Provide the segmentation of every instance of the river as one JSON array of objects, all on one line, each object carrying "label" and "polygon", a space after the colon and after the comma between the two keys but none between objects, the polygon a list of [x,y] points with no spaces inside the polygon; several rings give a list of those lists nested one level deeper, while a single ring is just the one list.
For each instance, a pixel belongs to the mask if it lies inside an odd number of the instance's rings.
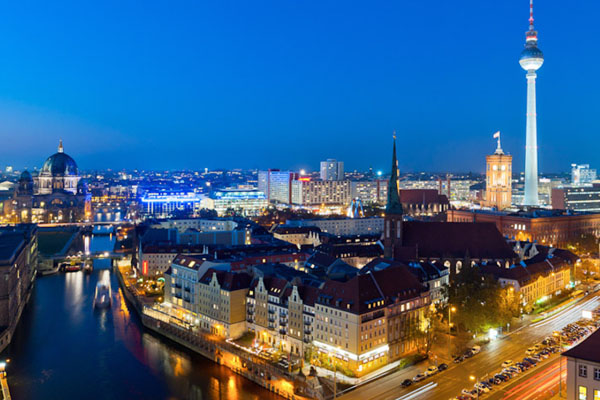
[{"label": "river", "polygon": [[[195,400],[224,399],[274,400],[279,398],[261,387],[206,359],[143,329],[137,315],[131,312],[120,292],[117,280],[111,271],[109,260],[95,260],[93,273],[87,275],[82,272],[64,273],[38,278],[31,299],[24,312],[11,344],[1,357],[10,359],[7,369],[8,380],[13,398],[34,400],[41,399],[191,399]],[[110,310],[94,310],[93,305],[94,291],[98,280],[110,280],[113,290],[113,304]],[[90,244],[91,252],[110,250],[114,244],[110,237],[95,235]]]}]

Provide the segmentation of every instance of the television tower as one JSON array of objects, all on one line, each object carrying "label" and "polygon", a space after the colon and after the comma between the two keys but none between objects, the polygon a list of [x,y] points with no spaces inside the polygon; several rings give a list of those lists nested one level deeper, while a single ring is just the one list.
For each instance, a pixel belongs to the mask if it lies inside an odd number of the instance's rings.
[{"label": "television tower", "polygon": [[537,128],[536,101],[536,94],[535,85],[537,76],[536,72],[542,65],[544,60],[542,51],[537,46],[537,32],[534,28],[533,9],[533,0],[530,0],[530,8],[529,29],[526,33],[526,41],[525,48],[521,53],[519,62],[522,68],[527,71],[527,108],[526,129],[525,188],[523,205],[528,206],[535,206],[539,205],[538,194]]}]

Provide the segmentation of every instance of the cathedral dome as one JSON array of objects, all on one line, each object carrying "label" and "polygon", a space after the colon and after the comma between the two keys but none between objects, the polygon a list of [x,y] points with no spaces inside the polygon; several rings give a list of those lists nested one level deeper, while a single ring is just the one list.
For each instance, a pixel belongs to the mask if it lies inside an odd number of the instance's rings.
[{"label": "cathedral dome", "polygon": [[59,177],[62,176],[78,176],[78,170],[76,162],[70,156],[63,152],[62,140],[59,145],[58,152],[49,157],[44,163],[40,173],[40,175]]},{"label": "cathedral dome", "polygon": [[24,170],[21,174],[19,180],[19,182],[28,182],[33,181],[33,179],[30,173],[26,170]]}]

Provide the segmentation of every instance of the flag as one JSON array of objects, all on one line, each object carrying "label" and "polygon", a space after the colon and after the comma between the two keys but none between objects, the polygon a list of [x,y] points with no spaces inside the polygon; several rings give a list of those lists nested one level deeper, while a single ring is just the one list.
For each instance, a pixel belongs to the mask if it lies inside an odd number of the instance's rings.
[{"label": "flag", "polygon": [[493,138],[496,139],[500,137],[500,131],[497,131],[497,132],[493,134]]}]

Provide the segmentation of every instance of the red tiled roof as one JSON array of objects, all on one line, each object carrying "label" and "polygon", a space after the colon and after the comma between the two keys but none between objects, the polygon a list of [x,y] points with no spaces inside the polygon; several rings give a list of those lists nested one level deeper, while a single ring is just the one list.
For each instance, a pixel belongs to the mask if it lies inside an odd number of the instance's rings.
[{"label": "red tiled roof", "polygon": [[447,195],[440,195],[436,189],[400,189],[400,199],[403,204],[450,204],[446,196]]},{"label": "red tiled roof", "polygon": [[402,254],[411,258],[465,258],[467,254],[474,259],[513,259],[517,257],[502,235],[497,229],[494,223],[433,222],[407,221],[403,224]]}]

